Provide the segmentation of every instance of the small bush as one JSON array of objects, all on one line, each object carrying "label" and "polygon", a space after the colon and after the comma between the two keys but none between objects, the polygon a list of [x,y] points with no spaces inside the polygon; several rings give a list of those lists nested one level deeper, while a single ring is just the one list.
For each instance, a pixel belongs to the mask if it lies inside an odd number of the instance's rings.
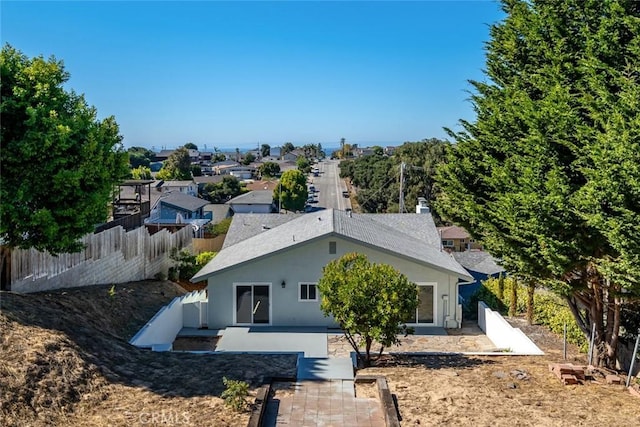
[{"label": "small bush", "polygon": [[226,405],[236,411],[239,412],[245,409],[247,405],[247,400],[249,385],[247,382],[236,380],[230,380],[223,376],[223,382],[225,389],[221,395]]},{"label": "small bush", "polygon": [[227,218],[216,224],[213,224],[207,227],[207,231],[214,237],[216,237],[219,235],[225,234],[228,232],[232,219],[233,218]]},{"label": "small bush", "polygon": [[171,252],[170,258],[175,261],[175,265],[169,269],[169,276],[170,280],[174,280],[179,279],[184,280],[188,280],[196,274],[199,268],[196,264],[196,256],[192,255],[189,251],[185,249],[178,251],[177,248],[173,248]]},{"label": "small bush", "polygon": [[205,265],[212,259],[217,255],[217,252],[203,252],[196,256],[196,266],[201,267]]}]

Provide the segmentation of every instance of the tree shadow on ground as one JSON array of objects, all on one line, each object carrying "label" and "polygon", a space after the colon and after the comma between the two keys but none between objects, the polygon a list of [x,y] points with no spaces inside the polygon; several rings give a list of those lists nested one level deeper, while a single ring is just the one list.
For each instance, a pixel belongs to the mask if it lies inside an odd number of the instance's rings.
[{"label": "tree shadow on ground", "polygon": [[382,368],[387,367],[424,367],[428,369],[441,369],[454,368],[463,369],[467,368],[470,369],[482,365],[495,364],[493,360],[486,358],[479,358],[472,356],[457,354],[427,355],[394,354],[383,355],[380,359],[376,360],[372,367]]}]

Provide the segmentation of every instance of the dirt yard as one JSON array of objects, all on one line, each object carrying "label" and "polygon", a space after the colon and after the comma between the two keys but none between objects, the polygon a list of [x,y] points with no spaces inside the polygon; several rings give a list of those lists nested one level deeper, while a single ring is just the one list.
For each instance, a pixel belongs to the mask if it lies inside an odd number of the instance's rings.
[{"label": "dirt yard", "polygon": [[[544,328],[537,326],[529,326],[521,319],[510,319],[514,326],[519,327],[533,339],[547,354],[543,356],[498,356],[476,357],[448,356],[413,358],[403,357],[393,357],[382,360],[378,366],[362,370],[362,374],[381,374],[386,376],[392,393],[396,396],[403,426],[592,426],[623,426],[640,425],[640,399],[632,396],[622,385],[606,385],[603,377],[597,377],[598,383],[590,382],[580,385],[564,386],[548,369],[548,363],[563,362],[563,348],[561,339]],[[574,347],[569,346],[567,363],[582,364],[586,358]]]},{"label": "dirt yard", "polygon": [[[294,376],[296,356],[199,355],[179,353],[156,353],[131,347],[127,341],[160,307],[186,291],[173,283],[148,281],[115,286],[115,295],[109,296],[110,286],[84,288],[28,295],[0,292],[0,426],[138,426],[143,425],[246,426],[248,413],[236,414],[225,407],[221,398],[223,376],[249,381],[253,393],[267,376]],[[455,357],[389,358],[363,373],[385,375],[397,400],[403,425],[543,426],[628,426],[640,424],[640,399],[633,397],[621,386],[598,384],[564,386],[548,371],[547,363],[562,361],[562,347],[559,339],[540,328],[523,328],[549,355],[542,357]],[[569,358],[576,363],[583,359],[572,347]]]},{"label": "dirt yard", "polygon": [[127,342],[135,333],[160,308],[186,291],[173,283],[148,281],[115,286],[115,296],[109,296],[110,286],[71,289],[63,291],[24,295],[1,292],[0,298],[0,426],[138,426],[142,425],[243,426],[248,423],[249,413],[236,414],[225,407],[220,395],[223,390],[222,377],[249,381],[253,393],[266,376],[295,376],[295,356],[198,355],[175,353],[155,353],[130,346]]}]

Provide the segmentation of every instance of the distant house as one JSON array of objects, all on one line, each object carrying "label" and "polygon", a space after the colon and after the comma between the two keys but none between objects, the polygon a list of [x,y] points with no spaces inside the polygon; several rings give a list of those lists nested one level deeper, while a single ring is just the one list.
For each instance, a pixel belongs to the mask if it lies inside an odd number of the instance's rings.
[{"label": "distant house", "polygon": [[152,209],[151,214],[145,221],[145,225],[151,230],[156,230],[162,228],[179,228],[188,225],[192,226],[197,235],[201,232],[204,226],[211,221],[212,217],[211,212],[205,212],[204,207],[210,203],[208,201],[179,192],[172,192],[158,199],[156,206]]},{"label": "distant house", "polygon": [[204,212],[205,216],[210,212],[212,217],[211,222],[212,224],[216,224],[227,218],[231,217],[232,212],[230,206],[226,204],[207,204],[204,208]]},{"label": "distant house", "polygon": [[186,194],[194,197],[198,195],[198,185],[192,180],[188,181],[186,180],[182,181],[176,180],[170,180],[166,181],[159,181],[155,188],[164,194],[172,192],[178,192]]},{"label": "distant house", "polygon": [[201,192],[206,184],[214,184],[222,182],[224,177],[220,175],[213,175],[211,176],[202,176],[194,177],[194,181],[197,185],[198,187],[198,191]]},{"label": "distant house", "polygon": [[230,175],[234,176],[240,180],[244,180],[253,178],[256,173],[256,168],[252,166],[235,166],[227,169],[226,168],[226,172]]},{"label": "distant house", "polygon": [[457,328],[461,324],[462,311],[458,304],[458,280],[468,281],[473,278],[450,254],[440,251],[438,234],[430,214],[360,214],[327,209],[313,214],[297,215],[253,215],[239,214],[234,216],[222,250],[190,280],[195,281],[208,280],[208,296],[207,323],[209,328],[221,328],[234,325],[261,326],[294,326],[337,327],[333,317],[325,317],[320,309],[321,296],[317,287],[324,266],[329,262],[349,252],[364,253],[372,262],[390,264],[418,286],[418,308],[407,320],[408,325]]},{"label": "distant house", "polygon": [[245,183],[247,190],[252,191],[268,190],[273,192],[274,189],[278,186],[279,182],[278,180],[257,180],[255,181],[250,181]]},{"label": "distant house", "polygon": [[216,162],[212,164],[212,169],[214,174],[221,175],[228,174],[231,168],[239,166],[239,163],[234,160],[226,160],[224,161]]},{"label": "distant house", "polygon": [[437,227],[441,237],[441,241],[443,249],[450,252],[462,252],[467,250],[476,249],[481,250],[482,246],[474,240],[464,228],[453,225],[455,226]]},{"label": "distant house", "polygon": [[300,157],[304,157],[305,154],[303,150],[298,149],[294,149],[293,151],[287,153],[282,156],[281,157],[281,161],[282,160],[295,163]]},{"label": "distant house", "polygon": [[492,277],[497,277],[501,274],[506,274],[505,269],[497,263],[499,262],[487,252],[479,250],[470,250],[462,252],[453,252],[452,255],[475,279],[474,283],[467,284],[460,286],[460,296],[463,302],[469,302],[470,298],[481,285],[481,282]]},{"label": "distant house", "polygon": [[161,162],[167,160],[170,155],[174,153],[175,150],[171,149],[173,150],[162,150],[159,152],[154,154],[153,161],[156,162]]},{"label": "distant house", "polygon": [[226,202],[231,208],[235,214],[240,213],[270,213],[274,212],[275,208],[273,201],[273,191],[267,190],[257,190],[255,191],[251,191],[236,197]]}]

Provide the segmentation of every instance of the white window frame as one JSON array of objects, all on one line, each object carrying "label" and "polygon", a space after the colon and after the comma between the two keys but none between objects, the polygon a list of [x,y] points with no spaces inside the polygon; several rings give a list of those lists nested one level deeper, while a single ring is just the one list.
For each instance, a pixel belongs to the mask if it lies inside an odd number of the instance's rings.
[{"label": "white window frame", "polygon": [[[299,282],[298,285],[298,301],[301,302],[318,302],[319,300],[319,292],[317,284],[317,282]],[[314,286],[316,291],[315,295],[315,299],[312,299],[308,298],[309,292],[307,287],[307,298],[302,298],[302,286],[304,285],[312,285]]]},{"label": "white window frame", "polygon": [[445,239],[447,240],[442,240],[442,243],[443,247],[454,247],[455,245],[455,244],[454,240],[450,239]]},{"label": "white window frame", "polygon": [[[436,326],[438,322],[438,296],[437,298],[438,290],[438,282],[414,282],[419,286],[433,286],[433,323],[407,323],[407,325],[419,327],[420,326]],[[417,316],[417,307],[416,309],[416,318]]]}]

